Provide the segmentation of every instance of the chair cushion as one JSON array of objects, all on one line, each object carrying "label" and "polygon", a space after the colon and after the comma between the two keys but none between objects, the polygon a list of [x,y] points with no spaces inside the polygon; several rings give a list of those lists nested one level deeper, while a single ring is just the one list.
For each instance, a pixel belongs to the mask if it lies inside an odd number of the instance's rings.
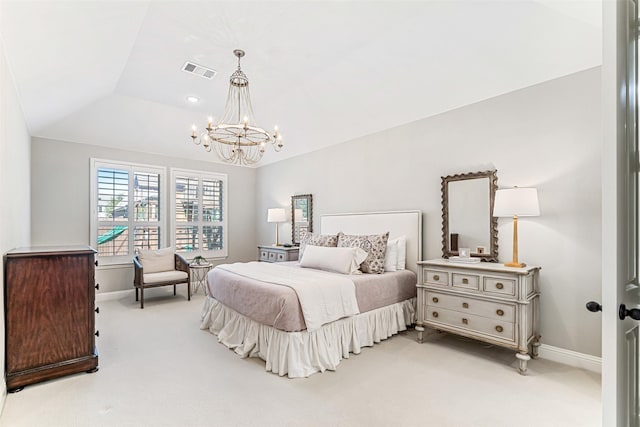
[{"label": "chair cushion", "polygon": [[174,251],[172,247],[168,247],[162,249],[150,251],[141,251],[138,255],[138,259],[143,268],[145,275],[148,273],[155,273],[175,270],[175,262]]},{"label": "chair cushion", "polygon": [[143,281],[145,285],[149,285],[166,282],[175,282],[186,281],[188,277],[187,273],[183,271],[179,271],[173,270],[174,271],[169,271],[153,273],[143,273]]}]

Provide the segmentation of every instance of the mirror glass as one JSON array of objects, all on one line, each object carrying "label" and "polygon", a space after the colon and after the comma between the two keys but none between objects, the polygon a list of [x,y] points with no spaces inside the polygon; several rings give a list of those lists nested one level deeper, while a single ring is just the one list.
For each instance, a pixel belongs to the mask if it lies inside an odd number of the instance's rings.
[{"label": "mirror glass", "polygon": [[443,229],[443,257],[460,256],[460,248],[469,249],[471,257],[479,257],[487,261],[497,261],[497,219],[491,216],[497,185],[497,179],[496,170],[477,172],[442,177]]},{"label": "mirror glass", "polygon": [[292,220],[292,243],[296,245],[300,243],[300,233],[303,231],[313,232],[312,223],[312,194],[306,194],[304,195],[296,195],[292,196],[291,208],[292,212],[291,216]]}]

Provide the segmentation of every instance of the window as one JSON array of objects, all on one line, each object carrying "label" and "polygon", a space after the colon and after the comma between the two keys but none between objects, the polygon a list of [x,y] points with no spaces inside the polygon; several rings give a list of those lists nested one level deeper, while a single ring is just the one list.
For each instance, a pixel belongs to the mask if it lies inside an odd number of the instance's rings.
[{"label": "window", "polygon": [[192,253],[192,255],[202,254],[206,257],[222,257],[227,256],[227,223],[226,198],[227,176],[228,175],[176,169],[172,169],[171,179],[173,236],[172,240],[177,251]]},{"label": "window", "polygon": [[164,228],[161,222],[163,218],[162,210],[166,209],[162,189],[164,181],[165,170],[157,167],[124,163],[110,162],[92,159],[92,182],[91,197],[92,201],[91,240],[92,244],[98,251],[98,256],[114,262],[130,262],[132,256],[140,250],[157,249],[161,247]]}]

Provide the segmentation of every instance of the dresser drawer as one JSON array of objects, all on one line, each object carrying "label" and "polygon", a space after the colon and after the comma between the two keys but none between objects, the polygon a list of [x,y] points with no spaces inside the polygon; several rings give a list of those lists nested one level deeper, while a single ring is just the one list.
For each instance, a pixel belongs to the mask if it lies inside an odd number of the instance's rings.
[{"label": "dresser drawer", "polygon": [[514,279],[507,278],[494,276],[485,276],[483,282],[483,291],[485,292],[498,294],[505,295],[515,295],[516,283]]},{"label": "dresser drawer", "polygon": [[444,271],[435,270],[429,269],[423,269],[423,278],[424,284],[428,283],[434,285],[449,286],[449,276],[448,272]]},{"label": "dresser drawer", "polygon": [[462,330],[464,330],[510,341],[515,341],[514,330],[514,323],[492,319],[467,313],[429,306],[427,309],[427,321],[435,327],[439,324]]},{"label": "dresser drawer", "polygon": [[450,295],[436,292],[427,292],[426,297],[426,305],[430,308],[434,309],[443,308],[449,310],[457,311],[463,314],[468,313],[484,317],[507,322],[515,322],[515,304],[496,303],[491,301],[485,301],[465,296]]},{"label": "dresser drawer", "polygon": [[261,250],[260,253],[260,261],[269,261],[269,254],[270,252],[265,250]]},{"label": "dresser drawer", "polygon": [[286,254],[283,252],[277,252],[276,255],[276,262],[281,262],[286,261]]},{"label": "dresser drawer", "polygon": [[452,286],[455,288],[461,288],[468,289],[479,290],[480,279],[478,275],[469,274],[461,273],[452,273]]}]

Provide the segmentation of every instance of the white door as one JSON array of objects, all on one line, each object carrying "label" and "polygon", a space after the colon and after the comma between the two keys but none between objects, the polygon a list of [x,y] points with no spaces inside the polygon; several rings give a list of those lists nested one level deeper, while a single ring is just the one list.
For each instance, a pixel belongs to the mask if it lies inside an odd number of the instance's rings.
[{"label": "white door", "polygon": [[640,320],[640,310],[620,313],[620,308],[624,305],[627,310],[639,307],[638,276],[638,195],[637,104],[637,7],[636,0],[603,1],[603,125],[602,204],[603,226],[602,269],[602,311],[603,331],[602,347],[603,373],[602,380],[603,426],[638,426],[638,330],[639,322],[626,316],[633,315]]}]

